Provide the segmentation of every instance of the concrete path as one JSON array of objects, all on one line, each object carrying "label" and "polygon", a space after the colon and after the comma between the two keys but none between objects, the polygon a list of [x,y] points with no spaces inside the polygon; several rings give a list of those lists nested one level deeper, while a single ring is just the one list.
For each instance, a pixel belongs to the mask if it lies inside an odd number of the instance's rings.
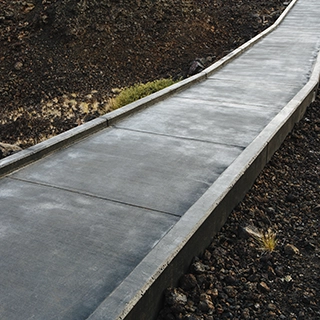
[{"label": "concrete path", "polygon": [[[166,98],[138,111],[121,114],[121,110],[107,115],[86,126],[113,124],[90,135],[80,141],[55,152],[16,171],[4,175],[0,181],[0,320],[53,319],[129,319],[152,319],[164,286],[183,270],[188,259],[209,242],[225,220],[229,212],[250,185],[265,163],[301,114],[313,97],[319,77],[319,66],[316,62],[320,47],[320,0],[298,0],[279,27],[220,69],[214,69],[226,59],[184,83],[197,82],[185,90],[179,90]],[[36,147],[0,161],[0,167],[14,169],[14,163],[35,152]],[[210,235],[204,232],[206,227],[212,230]],[[206,81],[196,82],[205,76]],[[65,134],[55,139],[63,140]]]}]

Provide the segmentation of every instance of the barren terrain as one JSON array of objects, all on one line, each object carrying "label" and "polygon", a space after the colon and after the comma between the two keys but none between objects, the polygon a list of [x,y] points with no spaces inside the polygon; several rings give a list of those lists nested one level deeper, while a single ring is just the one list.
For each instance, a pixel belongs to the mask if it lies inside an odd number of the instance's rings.
[{"label": "barren terrain", "polygon": [[201,1],[189,0],[124,0],[120,1],[106,0],[94,1],[78,0],[31,0],[27,1],[9,0],[0,0],[0,142],[12,144],[25,148],[94,118],[108,111],[107,101],[119,88],[166,77],[181,78],[189,75],[190,64],[196,59],[202,59],[203,66],[207,66],[223,56],[272,24],[288,3],[281,0],[205,0]]}]

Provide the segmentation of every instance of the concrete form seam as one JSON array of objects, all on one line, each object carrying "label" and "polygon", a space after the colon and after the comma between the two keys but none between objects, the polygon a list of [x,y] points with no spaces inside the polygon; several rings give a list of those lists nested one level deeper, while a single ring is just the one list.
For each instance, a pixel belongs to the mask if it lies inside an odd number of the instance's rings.
[{"label": "concrete form seam", "polygon": [[44,183],[29,180],[15,177],[11,176],[7,176],[6,178],[12,180],[19,181],[32,184],[49,188],[51,188],[72,193],[89,197],[98,199],[115,203],[124,204],[122,205],[143,209],[152,212],[156,212],[180,218],[181,216],[177,214],[160,210],[154,209],[147,207],[137,205],[126,202],[121,201],[108,198],[102,196],[96,195],[78,190],[61,187],[55,185],[51,185]]},{"label": "concrete form seam", "polygon": [[129,128],[113,125],[112,128],[118,129],[135,132],[142,133],[159,136],[167,137],[175,139],[178,139],[190,141],[194,141],[206,143],[231,147],[238,148],[242,150],[245,149],[245,146],[239,145],[230,144],[226,143],[221,143],[212,141],[186,137],[161,133],[154,132],[136,129]]}]

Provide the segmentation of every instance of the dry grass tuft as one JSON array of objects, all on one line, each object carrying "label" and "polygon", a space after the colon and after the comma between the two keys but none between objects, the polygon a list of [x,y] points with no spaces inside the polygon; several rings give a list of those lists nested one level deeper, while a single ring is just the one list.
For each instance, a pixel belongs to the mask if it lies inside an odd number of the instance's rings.
[{"label": "dry grass tuft", "polygon": [[266,232],[261,231],[256,228],[257,227],[252,226],[248,226],[244,228],[245,231],[257,241],[262,251],[266,251],[270,252],[274,251],[277,245],[276,233],[269,228]]},{"label": "dry grass tuft", "polygon": [[270,229],[266,230],[268,231],[262,233],[260,238],[258,239],[257,239],[260,244],[262,250],[265,251],[271,252],[275,250],[277,244],[276,233],[274,232]]}]

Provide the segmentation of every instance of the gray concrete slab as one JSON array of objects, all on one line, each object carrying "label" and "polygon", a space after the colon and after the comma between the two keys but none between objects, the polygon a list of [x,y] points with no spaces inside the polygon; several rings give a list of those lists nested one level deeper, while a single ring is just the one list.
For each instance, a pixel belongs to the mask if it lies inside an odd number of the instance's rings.
[{"label": "gray concrete slab", "polygon": [[211,77],[203,84],[197,84],[185,91],[179,94],[179,97],[187,99],[192,99],[195,95],[199,96],[201,100],[208,101],[222,101],[234,104],[239,104],[257,106],[264,106],[267,108],[275,108],[280,110],[282,106],[289,102],[293,98],[296,93],[303,85],[297,85],[284,83],[280,87],[278,83],[269,82],[266,74],[263,81],[243,82],[241,75],[234,74],[233,79],[228,79],[223,81],[219,78]]},{"label": "gray concrete slab", "polygon": [[[162,290],[172,284],[187,267],[191,258],[205,248],[225,221],[230,211],[246,192],[257,175],[312,100],[319,82],[320,60],[315,64],[320,49],[320,2],[316,0],[298,0],[280,26],[263,39],[255,38],[203,72],[172,87],[100,118],[93,123],[55,138],[0,162],[0,175],[6,176],[0,180],[0,252],[1,256],[0,291],[0,319],[30,319],[155,320]],[[9,175],[11,171],[31,162],[35,162]]]},{"label": "gray concrete slab", "polygon": [[[238,79],[240,78],[248,83],[256,83],[258,82],[283,84],[287,83],[300,86],[304,85],[308,80],[309,75],[306,71],[311,69],[312,67],[313,60],[304,59],[304,55],[301,55],[301,46],[306,47],[305,42],[297,44],[293,38],[292,43],[288,43],[277,45],[267,50],[266,51],[265,46],[270,47],[273,43],[266,38],[260,41],[263,46],[259,46],[243,54],[240,59],[236,59],[233,63],[225,66],[225,67],[209,77],[210,79],[229,80],[233,80],[236,74]],[[313,42],[309,48],[309,52],[316,48],[314,42]],[[283,61],[287,61],[284,65]]]},{"label": "gray concrete slab", "polygon": [[0,290],[0,314],[2,320],[49,319],[86,319],[94,310],[132,271],[145,256],[179,219],[175,216],[162,214],[141,208],[133,207],[78,193],[26,182],[5,178],[0,181],[0,199],[1,207],[0,230],[1,281]]},{"label": "gray concrete slab", "polygon": [[108,128],[73,146],[39,161],[12,175],[13,178],[34,182],[98,196],[102,198],[181,216],[208,188],[212,183],[232,162],[241,152],[244,148],[164,136],[113,128]]},{"label": "gray concrete slab", "polygon": [[227,145],[232,146],[246,147],[268,123],[270,119],[276,115],[277,111],[273,108],[266,109],[258,106],[221,102],[223,101],[209,101],[203,100],[185,99],[178,97],[171,97],[161,102],[118,123],[117,127],[127,129],[185,138],[194,140],[198,140]]}]

